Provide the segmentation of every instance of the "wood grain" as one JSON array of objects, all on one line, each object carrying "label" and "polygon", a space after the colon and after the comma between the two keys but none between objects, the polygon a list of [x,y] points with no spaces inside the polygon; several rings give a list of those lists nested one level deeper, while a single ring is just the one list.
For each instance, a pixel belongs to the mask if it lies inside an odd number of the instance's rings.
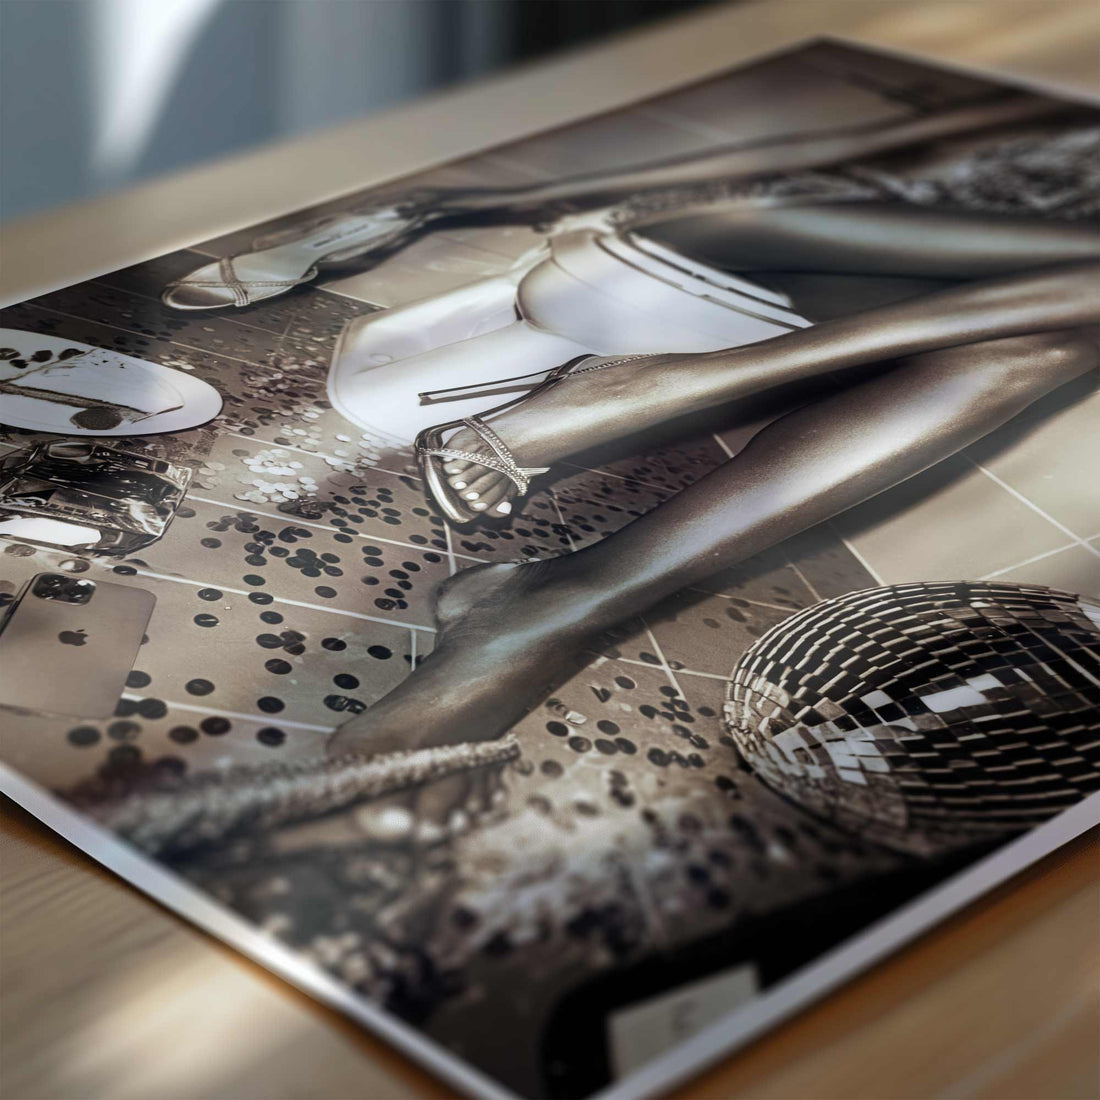
[{"label": "wood grain", "polygon": [[[1078,0],[776,0],[719,8],[435,99],[6,228],[0,295],[9,302],[492,143],[630,101],[823,31],[1093,92],[1100,84],[1100,8]],[[201,1100],[205,1098],[355,1100],[452,1097],[453,1093],[387,1047],[136,893],[4,799],[0,814],[0,1095],[11,1100]],[[966,1098],[1038,1100],[1100,1097],[1100,838],[1094,830],[877,968],[677,1093],[687,1098]]]}]

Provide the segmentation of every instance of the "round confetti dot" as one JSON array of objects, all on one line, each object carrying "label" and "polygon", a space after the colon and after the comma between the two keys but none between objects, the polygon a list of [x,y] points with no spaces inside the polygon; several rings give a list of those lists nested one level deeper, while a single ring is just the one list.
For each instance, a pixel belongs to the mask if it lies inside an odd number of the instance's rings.
[{"label": "round confetti dot", "polygon": [[627,690],[634,689],[636,685],[635,681],[625,676],[617,676],[615,679],[615,683],[620,687]]},{"label": "round confetti dot", "polygon": [[284,644],[282,639],[278,636],[270,633],[262,633],[255,638],[257,644],[264,648],[270,649],[281,648]]},{"label": "round confetti dot", "polygon": [[373,645],[367,648],[367,653],[373,658],[381,660],[385,660],[390,659],[393,655],[391,650],[387,647],[380,645]]},{"label": "round confetti dot", "polygon": [[612,737],[616,735],[620,732],[620,727],[614,722],[607,720],[601,720],[597,722],[597,728],[602,732]]},{"label": "round confetti dot", "polygon": [[564,770],[561,764],[553,760],[544,760],[540,766],[540,770],[542,774],[550,778],[555,778],[559,777],[563,774]]},{"label": "round confetti dot", "polygon": [[197,696],[205,696],[211,694],[215,689],[214,684],[206,679],[197,678],[189,681],[185,684],[185,689],[189,694]]},{"label": "round confetti dot", "polygon": [[200,730],[205,734],[209,736],[221,736],[229,732],[231,725],[230,721],[220,716],[211,716],[202,720],[199,725]]},{"label": "round confetti dot", "polygon": [[194,742],[199,736],[198,731],[192,727],[188,726],[179,726],[171,729],[168,734],[169,738],[173,741],[180,744],[186,744]]},{"label": "round confetti dot", "polygon": [[112,748],[108,754],[108,760],[114,766],[131,767],[137,764],[141,758],[141,750],[134,745],[124,744]]},{"label": "round confetti dot", "polygon": [[272,604],[274,598],[268,593],[254,592],[249,594],[248,599],[255,604],[264,605]]},{"label": "round confetti dot", "polygon": [[293,666],[287,661],[280,659],[272,659],[265,662],[265,668],[270,672],[277,675],[284,675],[289,673],[293,670]]},{"label": "round confetti dot", "polygon": [[111,723],[107,728],[107,735],[112,739],[118,741],[128,741],[134,739],[140,732],[141,726],[134,722],[124,720]]},{"label": "round confetti dot", "polygon": [[336,597],[338,591],[328,586],[317,586],[314,590],[318,596],[328,599]]},{"label": "round confetti dot", "polygon": [[222,545],[221,540],[211,537],[200,539],[200,543],[204,548],[213,549],[217,549]]},{"label": "round confetti dot", "polygon": [[344,651],[347,647],[347,643],[338,638],[332,637],[327,637],[321,640],[321,645],[325,650],[334,651]]},{"label": "round confetti dot", "polygon": [[156,720],[164,717],[167,713],[167,705],[162,701],[155,698],[147,698],[139,701],[137,705],[137,711],[141,716],[151,720]]},{"label": "round confetti dot", "polygon": [[243,582],[251,586],[259,587],[266,584],[266,580],[261,576],[254,574],[249,574],[242,577]]},{"label": "round confetti dot", "polygon": [[284,731],[278,728],[272,727],[265,727],[256,732],[256,740],[267,746],[274,747],[278,746],[284,743],[286,739],[286,735]]},{"label": "round confetti dot", "polygon": [[87,726],[81,726],[68,731],[67,738],[69,742],[75,746],[82,747],[87,747],[95,744],[100,741],[101,737],[100,731],[93,727]]},{"label": "round confetti dot", "polygon": [[223,598],[223,592],[215,588],[202,588],[197,593],[198,598],[208,602],[212,602],[217,601]]},{"label": "round confetti dot", "polygon": [[613,755],[617,753],[618,749],[616,745],[613,741],[601,738],[595,740],[594,744],[597,751],[605,755]]},{"label": "round confetti dot", "polygon": [[568,735],[570,731],[568,726],[561,722],[555,721],[546,722],[546,728],[549,733],[556,737],[564,737]]},{"label": "round confetti dot", "polygon": [[257,700],[257,705],[259,709],[265,713],[277,713],[282,711],[285,707],[284,702],[276,697],[263,697]]},{"label": "round confetti dot", "polygon": [[196,625],[203,628],[212,628],[218,625],[220,621],[217,616],[210,614],[200,614],[195,616],[193,620]]},{"label": "round confetti dot", "polygon": [[278,624],[283,622],[283,617],[280,613],[272,611],[266,611],[261,613],[259,617],[262,622],[273,625]]},{"label": "round confetti dot", "polygon": [[587,738],[580,736],[571,736],[567,743],[570,749],[578,753],[586,753],[592,749],[592,742]]},{"label": "round confetti dot", "polygon": [[617,748],[626,755],[634,755],[637,751],[636,745],[628,739],[623,737],[619,737],[614,740]]},{"label": "round confetti dot", "polygon": [[659,767],[666,767],[669,762],[669,756],[662,750],[658,748],[651,748],[647,754],[647,758],[650,762]]},{"label": "round confetti dot", "polygon": [[333,683],[340,688],[347,690],[352,690],[360,686],[360,681],[353,675],[345,673],[341,673],[333,677]]},{"label": "round confetti dot", "polygon": [[128,675],[126,679],[126,686],[130,688],[143,688],[147,686],[151,683],[151,678],[147,673],[137,670],[133,670]]}]

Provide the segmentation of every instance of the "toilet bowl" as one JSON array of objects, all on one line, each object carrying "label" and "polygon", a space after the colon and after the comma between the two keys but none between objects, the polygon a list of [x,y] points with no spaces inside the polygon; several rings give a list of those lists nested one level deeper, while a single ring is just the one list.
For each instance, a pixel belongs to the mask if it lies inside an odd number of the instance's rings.
[{"label": "toilet bowl", "polygon": [[[695,261],[642,236],[581,231],[561,235],[523,257],[505,274],[353,321],[341,336],[328,377],[328,396],[335,409],[357,426],[397,445],[408,445],[424,427],[484,412],[537,383],[538,375],[582,354],[615,355],[709,351],[752,343],[809,325],[783,295]],[[421,399],[422,392],[481,385],[477,395],[460,394]],[[506,379],[533,374],[537,377],[517,383]]]}]

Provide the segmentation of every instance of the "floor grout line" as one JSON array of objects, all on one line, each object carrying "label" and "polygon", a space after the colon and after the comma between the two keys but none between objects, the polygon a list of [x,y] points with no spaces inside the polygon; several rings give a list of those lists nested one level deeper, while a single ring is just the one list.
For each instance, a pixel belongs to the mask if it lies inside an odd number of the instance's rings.
[{"label": "floor grout line", "polygon": [[686,701],[686,697],[676,677],[674,672],[665,656],[661,647],[647,621],[643,618],[642,620],[645,624],[647,634],[664,671],[672,686],[680,697]]},{"label": "floor grout line", "polygon": [[446,544],[446,553],[448,560],[450,576],[454,576],[457,571],[456,553],[453,548],[453,540],[450,525],[444,521],[443,526]]},{"label": "floor grout line", "polygon": [[[85,323],[116,330],[146,340],[151,339],[148,335],[111,322],[97,320],[72,314],[64,311],[31,303],[24,303],[28,307]],[[253,360],[248,360],[169,339],[161,341],[165,344],[219,357],[248,366],[261,371],[269,371],[273,369]],[[116,352],[122,355],[129,355],[125,352]],[[131,358],[140,358],[138,355]]]},{"label": "floor grout line", "polygon": [[1075,547],[1077,543],[1070,543],[1014,563],[1010,565],[983,575],[980,579],[985,580],[993,579],[1004,574],[1056,555]]},{"label": "floor grout line", "polygon": [[563,462],[558,465],[580,471],[592,473],[628,482],[668,493],[674,493],[678,490],[669,487],[614,473],[605,469],[585,467],[574,463]]},{"label": "floor grout line", "polygon": [[687,668],[676,670],[686,675],[717,680],[727,683],[730,679],[730,675],[715,674]]},{"label": "floor grout line", "polygon": [[[323,284],[319,283],[312,284],[311,289],[317,292],[325,293],[361,304],[373,307],[373,311],[378,312],[397,307],[386,306],[334,288],[331,283],[339,280],[334,278],[331,282]],[[355,277],[354,274],[349,276],[340,276],[339,278]]]},{"label": "floor grout line", "polygon": [[815,587],[805,575],[798,565],[787,556],[787,562],[788,566],[796,575],[800,579],[816,602],[822,602],[822,597]]},{"label": "floor grout line", "polygon": [[575,552],[577,548],[571,529],[566,521],[561,509],[558,499],[552,488],[547,490],[560,524],[568,541],[570,552]]},{"label": "floor grout line", "polygon": [[830,520],[827,524],[849,551],[870,575],[877,585],[881,586],[886,584],[885,580],[850,540],[844,537]]},{"label": "floor grout line", "polygon": [[[315,604],[283,596],[272,595],[274,602],[356,619],[404,629],[435,633],[435,627],[431,627],[388,619],[346,609]],[[245,596],[252,595],[250,591],[210,581],[198,581],[135,567],[135,573],[139,575],[198,588],[210,588]]]},{"label": "floor grout line", "polygon": [[[283,727],[328,733],[332,732],[337,727],[320,725],[289,720],[280,720],[278,715],[260,715],[194,704],[184,703],[163,699],[162,702],[169,708],[196,713],[230,717],[266,725],[271,724]],[[125,692],[120,697],[132,701],[139,702],[152,697]]]},{"label": "floor grout line", "polygon": [[[338,528],[286,514],[278,514],[251,507],[244,507],[244,502],[232,503],[189,493],[188,499],[223,508],[227,508],[239,513],[266,517],[278,520],[287,525],[297,524],[335,534],[340,533],[351,534],[366,541],[378,541],[412,550],[438,552],[436,547],[413,544],[357,529]],[[474,556],[447,550],[448,555],[482,563],[486,560]]]},{"label": "floor grout line", "polygon": [[1069,528],[1055,519],[1024,495],[972,458],[966,457],[968,461],[978,470],[1037,514],[1056,527],[1076,543],[1094,555],[1100,558],[1100,549],[1090,546],[1088,542],[1074,534]]}]

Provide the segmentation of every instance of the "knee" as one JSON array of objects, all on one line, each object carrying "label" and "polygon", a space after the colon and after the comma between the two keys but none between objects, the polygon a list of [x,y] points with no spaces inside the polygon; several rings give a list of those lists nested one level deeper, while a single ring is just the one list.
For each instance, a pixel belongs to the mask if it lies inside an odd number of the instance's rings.
[{"label": "knee", "polygon": [[1093,334],[1078,330],[1044,333],[1008,338],[979,345],[984,363],[983,369],[992,385],[1007,398],[1045,392],[1093,369],[1100,363],[1100,347]]}]

